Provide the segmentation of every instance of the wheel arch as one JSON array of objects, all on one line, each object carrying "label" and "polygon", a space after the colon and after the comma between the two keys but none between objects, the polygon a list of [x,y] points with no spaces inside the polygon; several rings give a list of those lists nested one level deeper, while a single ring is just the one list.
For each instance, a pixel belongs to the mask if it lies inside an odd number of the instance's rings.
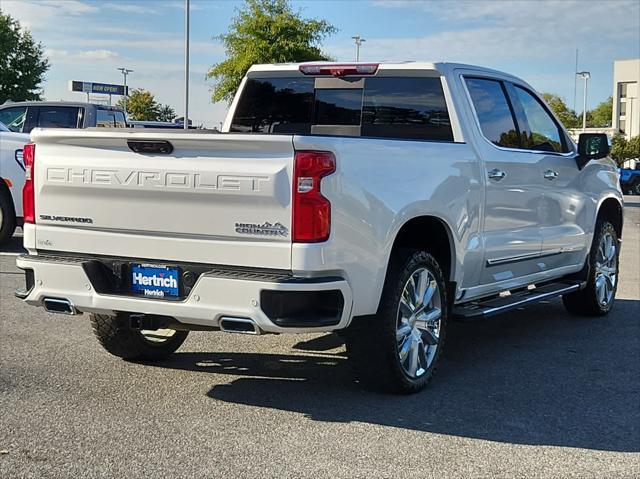
[{"label": "wheel arch", "polygon": [[[400,227],[395,235],[389,256],[389,262],[393,260],[394,254],[401,248],[413,248],[427,250],[434,256],[443,269],[446,280],[450,282],[454,281],[456,265],[456,255],[455,244],[452,232],[446,221],[438,217],[430,215],[423,215],[414,217],[408,220]],[[423,234],[428,231],[427,235]]]},{"label": "wheel arch", "polygon": [[0,195],[5,196],[8,198],[9,205],[13,211],[14,216],[16,216],[16,212],[15,203],[14,203],[12,194],[6,181],[4,177],[0,176]]},{"label": "wheel arch", "polygon": [[614,227],[619,238],[622,238],[623,222],[623,206],[619,199],[612,197],[606,197],[599,205],[596,219],[596,223],[601,219],[605,218],[611,222]]}]

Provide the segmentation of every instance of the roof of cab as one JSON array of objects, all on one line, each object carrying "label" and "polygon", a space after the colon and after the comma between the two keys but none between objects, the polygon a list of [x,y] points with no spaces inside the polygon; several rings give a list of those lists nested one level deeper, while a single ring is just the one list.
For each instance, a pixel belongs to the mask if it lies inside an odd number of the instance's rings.
[{"label": "roof of cab", "polygon": [[374,63],[379,65],[379,70],[391,69],[395,70],[400,69],[414,70],[418,69],[431,70],[437,70],[437,64],[429,62],[350,62],[316,61],[314,62],[290,63],[262,64],[255,64],[250,67],[249,72],[267,71],[271,72],[276,71],[298,71],[300,65],[354,65],[359,64],[368,65]]},{"label": "roof of cab", "polygon": [[255,64],[250,67],[249,72],[264,71],[297,71],[300,65],[363,65],[378,64],[378,70],[439,70],[460,68],[478,70],[503,74],[505,73],[480,66],[460,63],[440,62],[412,61],[349,62],[317,61],[315,62],[289,63],[261,64]]},{"label": "roof of cab", "polygon": [[424,70],[436,71],[443,75],[449,74],[454,70],[459,69],[492,76],[521,83],[530,86],[527,82],[520,78],[508,73],[481,66],[461,63],[443,62],[410,61],[350,62],[340,62],[319,61],[315,62],[291,63],[263,64],[256,64],[250,67],[248,74],[263,72],[265,73],[292,72],[299,72],[300,65],[355,65],[360,64],[365,65],[378,64],[378,71],[390,70],[394,71],[403,70],[409,71]]}]

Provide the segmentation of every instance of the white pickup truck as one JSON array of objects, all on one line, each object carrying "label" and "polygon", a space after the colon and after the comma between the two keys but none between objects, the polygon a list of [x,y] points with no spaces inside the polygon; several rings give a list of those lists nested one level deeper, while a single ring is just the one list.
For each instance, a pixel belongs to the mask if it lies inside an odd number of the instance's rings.
[{"label": "white pickup truck", "polygon": [[559,295],[571,314],[604,315],[612,308],[617,285],[623,201],[605,135],[582,135],[577,146],[532,87],[517,77],[460,63],[334,63],[259,65],[252,67],[243,81],[220,134],[192,131],[91,129],[87,130],[35,129],[23,154],[27,169],[24,197],[24,245],[29,253],[17,258],[27,284],[15,294],[29,304],[62,314],[89,313],[95,334],[107,351],[130,361],[166,358],[182,344],[189,330],[216,330],[247,334],[329,332],[344,334],[348,354],[363,384],[403,393],[419,391],[430,380],[443,350],[449,319],[479,319]]}]

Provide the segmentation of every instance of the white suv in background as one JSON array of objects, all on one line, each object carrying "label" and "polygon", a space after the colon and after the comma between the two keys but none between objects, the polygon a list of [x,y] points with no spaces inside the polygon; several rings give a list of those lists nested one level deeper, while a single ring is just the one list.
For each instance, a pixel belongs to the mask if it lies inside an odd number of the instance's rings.
[{"label": "white suv in background", "polygon": [[4,124],[0,122],[0,245],[5,244],[12,236],[16,227],[22,220],[22,190],[25,180],[25,168],[22,155],[24,145],[29,142],[29,135],[10,131]]}]

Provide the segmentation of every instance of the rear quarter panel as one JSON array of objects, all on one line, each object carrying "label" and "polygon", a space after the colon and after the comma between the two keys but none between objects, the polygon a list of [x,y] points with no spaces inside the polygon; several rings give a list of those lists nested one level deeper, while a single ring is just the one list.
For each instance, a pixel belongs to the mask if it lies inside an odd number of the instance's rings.
[{"label": "rear quarter panel", "polygon": [[[332,203],[332,228],[330,240],[325,243],[313,245],[293,244],[292,265],[294,272],[331,272],[342,275],[348,280],[353,291],[354,303],[353,315],[375,314],[382,290],[392,246],[399,230],[407,221],[420,216],[433,216],[439,218],[449,229],[451,245],[455,250],[452,265],[452,278],[460,285],[476,283],[482,256],[479,238],[479,218],[482,201],[482,186],[478,159],[465,143],[453,143],[340,137],[296,136],[293,143],[296,150],[306,149],[332,151],[336,157],[337,171],[322,180],[322,192]],[[429,231],[424,231],[424,235],[428,241]]]}]

